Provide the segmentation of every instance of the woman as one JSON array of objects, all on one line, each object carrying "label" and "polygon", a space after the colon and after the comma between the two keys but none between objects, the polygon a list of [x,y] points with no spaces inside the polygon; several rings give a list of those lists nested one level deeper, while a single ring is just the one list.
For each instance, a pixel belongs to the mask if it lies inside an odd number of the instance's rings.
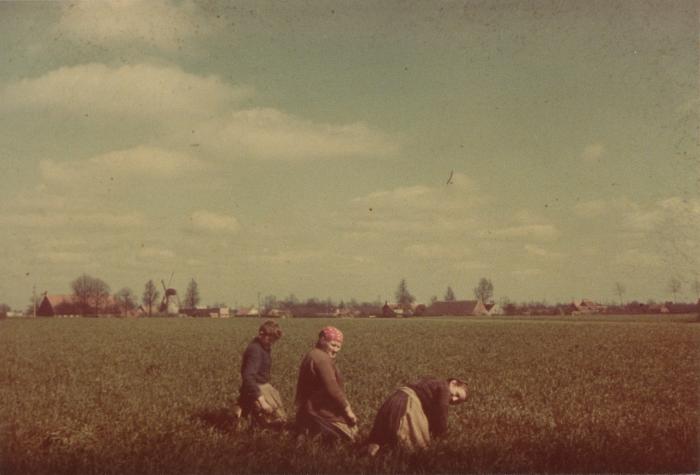
[{"label": "woman", "polygon": [[427,448],[431,440],[431,436],[441,436],[447,432],[447,424],[448,406],[465,402],[468,395],[468,389],[465,382],[452,378],[446,379],[424,378],[415,383],[409,384],[396,390],[383,404],[376,415],[373,427],[369,436],[367,450],[370,455],[374,456],[382,445],[399,446],[409,451]]},{"label": "woman", "polygon": [[343,333],[335,327],[329,327],[323,329],[319,334],[315,347],[306,354],[300,365],[295,401],[297,410],[296,417],[296,423],[299,430],[314,435],[319,434],[326,439],[354,441],[357,434],[357,418],[348,401],[344,391],[342,378],[336,366],[335,359],[343,344]]},{"label": "woman", "polygon": [[240,371],[242,382],[238,402],[234,410],[234,415],[238,418],[250,415],[252,419],[253,425],[266,426],[278,426],[284,424],[286,420],[286,413],[279,392],[270,384],[271,376],[271,348],[282,336],[282,331],[276,322],[268,320],[259,327],[258,334],[250,343],[243,354]]}]

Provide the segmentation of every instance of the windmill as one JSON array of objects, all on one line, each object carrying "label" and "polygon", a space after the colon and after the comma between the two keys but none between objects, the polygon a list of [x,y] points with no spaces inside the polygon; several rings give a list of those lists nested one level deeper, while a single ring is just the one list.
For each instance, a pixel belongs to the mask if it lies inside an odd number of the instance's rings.
[{"label": "windmill", "polygon": [[180,307],[180,301],[176,289],[170,287],[171,282],[172,280],[173,274],[172,272],[167,286],[165,285],[164,280],[161,279],[161,283],[163,287],[164,292],[162,300],[159,309],[161,313],[165,313],[169,315],[178,315]]}]

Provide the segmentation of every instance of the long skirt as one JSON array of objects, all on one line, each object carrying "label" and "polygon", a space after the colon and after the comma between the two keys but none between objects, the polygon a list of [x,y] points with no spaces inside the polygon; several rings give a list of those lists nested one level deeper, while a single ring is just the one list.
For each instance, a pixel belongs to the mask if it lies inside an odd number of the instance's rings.
[{"label": "long skirt", "polygon": [[368,442],[380,445],[392,445],[399,446],[409,451],[427,448],[430,442],[429,424],[421,403],[415,392],[406,386],[396,390],[383,404],[376,415],[371,433]]},{"label": "long skirt", "polygon": [[351,426],[345,422],[326,418],[317,414],[311,414],[305,411],[297,412],[297,426],[300,431],[307,432],[312,435],[319,435],[324,439],[328,441],[346,441],[353,442],[357,439],[358,429],[356,425]]},{"label": "long skirt", "polygon": [[265,400],[272,408],[272,412],[264,412],[256,401],[244,408],[244,411],[252,416],[252,421],[254,425],[265,426],[276,426],[284,424],[287,420],[287,415],[280,395],[277,389],[273,387],[270,383],[266,383],[259,386],[260,391]]}]

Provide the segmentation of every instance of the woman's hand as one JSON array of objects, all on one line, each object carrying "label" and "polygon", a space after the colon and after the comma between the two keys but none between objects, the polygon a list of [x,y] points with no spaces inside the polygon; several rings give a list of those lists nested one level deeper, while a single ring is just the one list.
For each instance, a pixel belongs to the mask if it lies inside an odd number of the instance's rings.
[{"label": "woman's hand", "polygon": [[349,405],[345,407],[345,415],[348,420],[349,421],[351,426],[357,425],[358,419]]},{"label": "woman's hand", "polygon": [[273,409],[265,399],[264,396],[260,396],[257,400],[256,402],[259,407],[263,412],[268,413],[272,413]]}]

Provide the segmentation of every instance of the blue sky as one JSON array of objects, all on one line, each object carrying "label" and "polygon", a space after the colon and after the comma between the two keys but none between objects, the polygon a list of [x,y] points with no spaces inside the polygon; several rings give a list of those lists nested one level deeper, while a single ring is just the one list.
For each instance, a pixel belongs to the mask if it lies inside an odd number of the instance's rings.
[{"label": "blue sky", "polygon": [[576,297],[615,301],[614,282],[625,285],[625,299],[669,299],[668,282],[673,276],[684,281],[683,298],[695,298],[691,283],[698,277],[700,218],[698,142],[698,12],[695,2],[469,2],[170,2],[162,0],[110,2],[0,2],[0,173],[5,184],[0,189],[0,300],[21,308],[30,299],[32,284],[51,293],[68,293],[70,281],[84,272],[104,279],[114,291],[127,286],[140,294],[145,280],[172,277],[180,291],[195,277],[205,303],[252,304],[259,294],[366,300],[389,299],[402,277],[420,301],[443,295],[449,284],[460,298],[469,298],[480,277],[493,280],[496,299],[566,301]]}]

